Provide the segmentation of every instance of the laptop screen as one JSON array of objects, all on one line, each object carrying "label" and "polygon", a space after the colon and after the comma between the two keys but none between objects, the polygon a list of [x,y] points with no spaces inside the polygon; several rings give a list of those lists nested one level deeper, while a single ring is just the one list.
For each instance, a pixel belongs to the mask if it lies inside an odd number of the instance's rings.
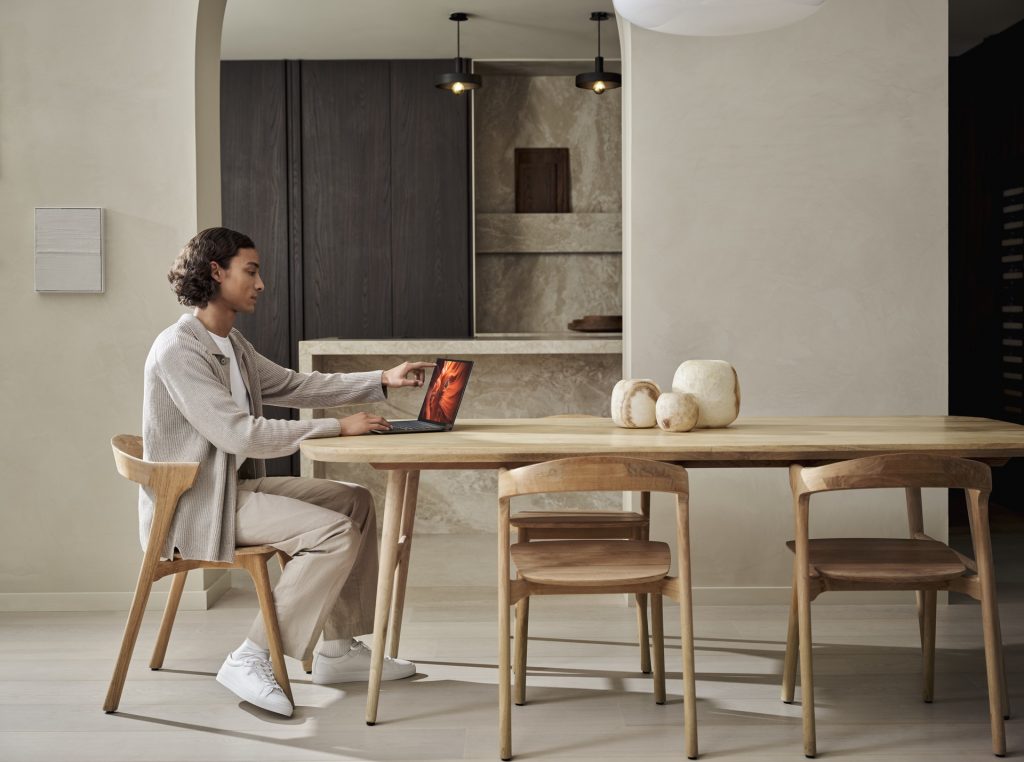
[{"label": "laptop screen", "polygon": [[438,358],[419,415],[419,420],[451,426],[454,422],[463,397],[473,364],[471,361]]}]

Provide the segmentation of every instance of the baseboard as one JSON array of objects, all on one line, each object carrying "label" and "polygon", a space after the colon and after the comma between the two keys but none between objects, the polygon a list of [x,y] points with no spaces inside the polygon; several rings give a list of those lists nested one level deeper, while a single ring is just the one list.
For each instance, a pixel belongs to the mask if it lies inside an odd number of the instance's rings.
[{"label": "baseboard", "polygon": [[[0,593],[0,612],[74,612],[97,611],[126,611],[131,607],[133,592],[45,592],[41,593]],[[231,586],[231,577],[227,574],[220,574],[210,586],[203,590],[184,591],[179,604],[180,611],[209,609]],[[161,610],[165,607],[168,595],[167,591],[155,591],[150,594],[146,611]]]},{"label": "baseboard", "polygon": [[[767,605],[789,605],[792,593],[789,586],[772,587],[695,587],[693,593],[694,605],[723,605],[744,606]],[[883,591],[873,592],[851,591],[838,595],[822,594],[814,601],[814,605],[854,605],[863,604],[888,605],[915,604],[913,592],[901,591]],[[431,587],[409,585],[408,597],[413,600],[421,597],[428,600],[478,600],[497,599],[494,588],[481,586],[435,586]],[[947,603],[948,594],[940,591],[938,599],[939,604]],[[623,595],[624,604],[632,603],[633,597],[629,595]],[[665,599],[665,606],[675,606],[673,601]]]},{"label": "baseboard", "polygon": [[[696,605],[790,605],[792,594],[790,586],[777,587],[695,587],[693,591],[693,600]],[[814,606],[831,604],[844,605],[871,604],[886,605],[915,604],[914,593],[909,591],[845,591],[836,595],[824,593],[814,600]],[[945,603],[946,593],[940,593],[939,602]]]},{"label": "baseboard", "polygon": [[[0,612],[115,611],[127,611],[131,604],[132,592],[107,592],[101,593],[83,592],[79,593],[0,593]],[[787,586],[773,587],[694,587],[693,601],[697,605],[789,605],[792,590]],[[178,610],[207,610],[226,592],[233,587],[251,590],[255,588],[247,574],[220,574],[209,587],[200,591],[184,591]],[[913,604],[913,593],[904,591],[855,592],[836,595],[822,594],[813,605],[848,605],[865,604],[888,605]],[[474,600],[496,597],[496,591],[488,586],[417,586],[409,585],[409,596],[415,598],[421,595],[436,599],[446,591],[450,600]],[[167,592],[153,592],[148,602],[147,610],[162,610],[166,603]],[[939,593],[938,603],[948,603],[948,593]],[[674,605],[671,601],[666,600],[666,605]]]}]

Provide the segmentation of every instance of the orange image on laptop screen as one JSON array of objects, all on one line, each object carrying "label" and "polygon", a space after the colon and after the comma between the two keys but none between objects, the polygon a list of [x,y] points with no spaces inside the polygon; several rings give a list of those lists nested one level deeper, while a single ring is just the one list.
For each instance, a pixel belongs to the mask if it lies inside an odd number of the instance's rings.
[{"label": "orange image on laptop screen", "polygon": [[433,422],[449,424],[453,423],[460,403],[462,392],[468,380],[472,364],[451,360],[443,360],[438,362],[427,396],[424,400],[421,418]]}]

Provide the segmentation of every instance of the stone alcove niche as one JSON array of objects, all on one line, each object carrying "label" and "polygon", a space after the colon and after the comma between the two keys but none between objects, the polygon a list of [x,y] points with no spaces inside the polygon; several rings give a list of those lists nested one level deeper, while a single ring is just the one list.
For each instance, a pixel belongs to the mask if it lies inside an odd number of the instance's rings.
[{"label": "stone alcove niche", "polygon": [[[570,320],[591,314],[621,314],[621,96],[618,90],[599,95],[574,87],[574,76],[592,62],[582,61],[477,61],[474,69],[485,77],[485,86],[474,93],[475,325],[476,334],[565,333]],[[550,147],[569,148],[571,195],[571,213],[515,214],[514,149]]]}]

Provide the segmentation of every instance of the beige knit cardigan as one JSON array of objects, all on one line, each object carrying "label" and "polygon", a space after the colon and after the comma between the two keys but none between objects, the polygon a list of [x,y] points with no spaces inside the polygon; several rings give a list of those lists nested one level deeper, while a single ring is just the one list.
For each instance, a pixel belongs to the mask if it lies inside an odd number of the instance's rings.
[{"label": "beige knit cardigan", "polygon": [[[195,484],[181,496],[162,557],[170,559],[176,547],[183,558],[222,561],[233,560],[235,544],[235,514],[238,480],[237,459],[254,459],[244,465],[245,475],[256,479],[266,475],[263,459],[291,455],[305,438],[339,436],[341,427],[335,417],[301,421],[263,418],[263,403],[285,407],[331,407],[358,402],[374,402],[385,398],[380,371],[345,374],[300,373],[281,367],[260,355],[236,328],[228,334],[250,399],[251,415],[241,410],[230,397],[229,360],[223,355],[201,322],[188,313],[158,335],[146,360],[144,378],[143,429],[144,459],[159,462],[200,462]],[[142,487],[139,500],[140,538],[145,549],[154,512],[154,494]]]}]

